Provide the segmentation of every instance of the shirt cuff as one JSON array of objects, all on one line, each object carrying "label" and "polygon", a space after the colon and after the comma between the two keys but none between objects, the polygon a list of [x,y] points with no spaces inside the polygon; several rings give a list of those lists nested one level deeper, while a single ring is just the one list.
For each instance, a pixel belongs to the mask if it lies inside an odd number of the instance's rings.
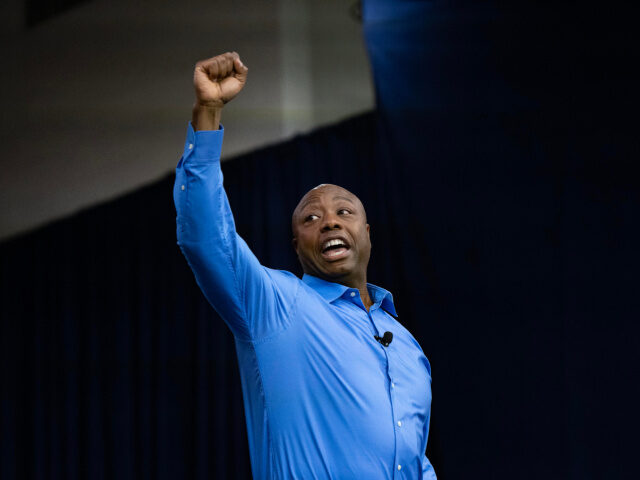
[{"label": "shirt cuff", "polygon": [[224,133],[224,128],[221,123],[218,130],[209,130],[195,131],[189,121],[187,136],[184,149],[184,158],[191,156],[195,159],[212,161],[216,161],[220,159]]}]

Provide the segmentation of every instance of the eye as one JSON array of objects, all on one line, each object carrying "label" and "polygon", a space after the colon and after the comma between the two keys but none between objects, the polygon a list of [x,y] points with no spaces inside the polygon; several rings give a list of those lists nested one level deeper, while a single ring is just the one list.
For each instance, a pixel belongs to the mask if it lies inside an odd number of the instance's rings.
[{"label": "eye", "polygon": [[311,214],[304,218],[304,220],[305,222],[315,220],[319,218],[318,216],[314,214]]},{"label": "eye", "polygon": [[351,211],[347,209],[343,208],[337,211],[338,215],[346,215],[351,214]]}]

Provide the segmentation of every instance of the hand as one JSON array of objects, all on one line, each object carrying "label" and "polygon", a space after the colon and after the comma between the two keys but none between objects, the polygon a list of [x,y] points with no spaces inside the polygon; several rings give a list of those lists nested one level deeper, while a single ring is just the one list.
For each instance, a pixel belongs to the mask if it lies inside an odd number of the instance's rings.
[{"label": "hand", "polygon": [[196,106],[208,108],[221,108],[241,91],[246,82],[248,69],[242,62],[237,52],[228,52],[197,63],[194,72],[194,84],[196,96]]}]

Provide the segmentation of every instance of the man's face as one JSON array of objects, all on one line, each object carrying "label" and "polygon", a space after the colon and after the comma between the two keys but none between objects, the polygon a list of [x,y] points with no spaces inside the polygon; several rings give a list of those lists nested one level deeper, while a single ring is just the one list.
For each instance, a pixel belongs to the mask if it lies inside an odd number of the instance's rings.
[{"label": "man's face", "polygon": [[340,283],[354,287],[360,287],[366,280],[366,273],[371,247],[369,232],[369,226],[366,222],[366,215],[361,202],[355,195],[340,187],[333,185],[321,185],[308,192],[302,199],[296,208],[292,218],[293,244],[304,272],[329,281]]}]

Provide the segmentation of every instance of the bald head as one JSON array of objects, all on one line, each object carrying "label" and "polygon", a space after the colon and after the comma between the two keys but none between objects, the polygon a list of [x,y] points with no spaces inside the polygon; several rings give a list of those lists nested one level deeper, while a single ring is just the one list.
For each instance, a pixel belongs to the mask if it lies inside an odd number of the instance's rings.
[{"label": "bald head", "polygon": [[296,233],[296,221],[308,204],[319,200],[323,197],[327,196],[335,200],[343,200],[351,203],[362,212],[366,223],[366,212],[362,203],[358,197],[348,190],[340,186],[332,184],[320,184],[310,190],[301,198],[292,215],[292,230],[295,237]]}]

